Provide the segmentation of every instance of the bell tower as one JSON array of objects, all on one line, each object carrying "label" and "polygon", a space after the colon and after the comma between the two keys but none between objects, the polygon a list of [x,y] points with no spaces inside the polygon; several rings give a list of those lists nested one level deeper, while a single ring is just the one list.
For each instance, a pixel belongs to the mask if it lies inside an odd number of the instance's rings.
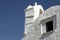
[{"label": "bell tower", "polygon": [[31,36],[30,33],[31,35],[30,30],[32,27],[33,26],[31,26],[36,19],[40,16],[40,14],[44,12],[44,11],[41,5],[37,5],[37,1],[34,6],[30,5],[24,10],[25,12],[25,25],[24,36],[24,40],[30,40],[28,39],[32,40],[28,37]]},{"label": "bell tower", "polygon": [[[26,29],[27,28],[29,28],[30,24],[32,24],[40,15],[40,14],[44,12],[43,7],[42,6],[37,4],[37,3],[36,1],[34,6],[30,5],[25,9],[25,27],[25,33],[27,33],[28,29]],[[27,25],[28,25],[28,26],[27,27]]]}]

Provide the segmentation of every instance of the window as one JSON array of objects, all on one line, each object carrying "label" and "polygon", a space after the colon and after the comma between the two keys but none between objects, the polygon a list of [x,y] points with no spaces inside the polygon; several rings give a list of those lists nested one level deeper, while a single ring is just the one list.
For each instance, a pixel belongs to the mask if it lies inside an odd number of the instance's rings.
[{"label": "window", "polygon": [[46,32],[52,31],[53,29],[53,19],[52,21],[46,22]]},{"label": "window", "polygon": [[49,17],[44,19],[40,21],[41,33],[41,34],[48,33],[49,32],[50,34],[50,30],[52,32],[56,30],[57,26],[56,28],[56,16],[51,16],[53,17]]},{"label": "window", "polygon": [[52,33],[53,35],[53,31],[54,33],[57,27],[56,22],[57,24],[56,19],[56,15],[49,17],[46,16],[44,20],[43,18],[40,22],[41,32],[41,39],[44,40],[44,38],[45,38],[51,35]]}]

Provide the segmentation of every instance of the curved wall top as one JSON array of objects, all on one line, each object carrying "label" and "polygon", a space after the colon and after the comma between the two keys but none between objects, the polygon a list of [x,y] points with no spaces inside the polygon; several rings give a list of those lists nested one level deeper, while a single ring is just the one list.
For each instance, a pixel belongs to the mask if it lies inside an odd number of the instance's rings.
[{"label": "curved wall top", "polygon": [[45,11],[45,12],[40,15],[36,20],[34,23],[36,25],[37,24],[44,19],[45,19],[52,16],[57,15],[60,13],[60,5],[56,6],[53,6],[49,8],[46,10]]}]

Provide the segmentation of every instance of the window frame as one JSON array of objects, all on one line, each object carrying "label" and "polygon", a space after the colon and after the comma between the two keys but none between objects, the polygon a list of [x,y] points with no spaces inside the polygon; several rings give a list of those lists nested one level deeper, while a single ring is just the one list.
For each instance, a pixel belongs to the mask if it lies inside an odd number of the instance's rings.
[{"label": "window frame", "polygon": [[[55,16],[49,17],[45,19],[41,20],[40,24],[41,30],[41,34],[46,33],[47,33],[46,30],[46,22],[48,22],[52,20],[53,20],[53,30],[52,31],[56,30],[56,14]],[[50,32],[50,31],[49,30],[49,32]]]}]

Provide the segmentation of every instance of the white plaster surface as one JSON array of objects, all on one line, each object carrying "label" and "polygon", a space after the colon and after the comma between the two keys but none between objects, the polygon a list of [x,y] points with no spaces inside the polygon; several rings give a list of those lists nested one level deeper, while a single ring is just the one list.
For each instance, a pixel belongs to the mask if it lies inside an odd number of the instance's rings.
[{"label": "white plaster surface", "polygon": [[[37,11],[37,9],[40,10],[36,7],[35,9],[32,9],[36,11],[32,11],[30,10],[31,11],[31,14],[34,14],[34,16],[35,18],[38,18],[34,21],[33,22],[29,23],[27,25],[25,24],[25,32],[27,32],[26,35],[24,38],[22,38],[22,40],[60,40],[60,5],[57,6],[53,6],[44,11],[40,16],[38,11]],[[45,21],[42,20],[50,21],[45,19],[51,18],[51,17],[57,16],[55,18],[52,18],[53,20],[56,20],[54,21],[54,24],[53,24],[55,28],[54,29],[53,31],[47,32],[45,31],[46,29],[44,24],[44,27],[43,26],[41,26],[41,23],[43,24]],[[37,12],[37,14],[34,14],[35,13]],[[27,22],[27,20],[24,21]],[[30,13],[30,12],[27,13],[29,15],[28,13]],[[44,22],[42,23],[42,21]],[[36,6],[36,3],[35,6]],[[40,8],[41,8],[41,7]],[[36,8],[37,8],[37,9]],[[33,17],[32,17],[33,18]],[[33,20],[33,19],[32,19]],[[51,19],[50,19],[51,20]],[[31,21],[31,20],[30,20]]]}]

